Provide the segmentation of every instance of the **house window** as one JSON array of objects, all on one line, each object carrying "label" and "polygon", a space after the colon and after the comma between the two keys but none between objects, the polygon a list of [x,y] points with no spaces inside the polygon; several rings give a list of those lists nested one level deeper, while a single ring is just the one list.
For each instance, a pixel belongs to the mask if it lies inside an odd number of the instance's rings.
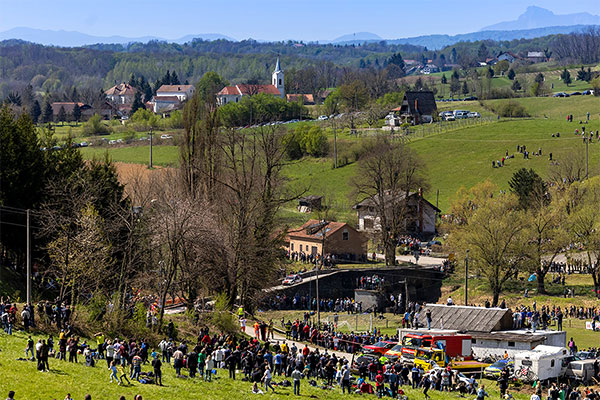
[{"label": "house window", "polygon": [[316,246],[312,246],[311,250],[311,254],[314,256],[317,256],[318,255],[318,251]]},{"label": "house window", "polygon": [[515,347],[515,342],[513,341],[509,341],[508,343],[508,347]]},{"label": "house window", "polygon": [[303,246],[304,245],[300,244],[300,252],[304,251],[303,250]]},{"label": "house window", "polygon": [[293,253],[294,249],[294,243],[291,243],[291,250]]},{"label": "house window", "polygon": [[279,79],[279,85],[282,85],[282,81],[283,80]]},{"label": "house window", "polygon": [[471,341],[472,344],[476,344],[476,339],[472,338]]},{"label": "house window", "polygon": [[346,229],[345,231],[343,231],[342,235],[342,239],[346,241],[349,240],[349,233]]},{"label": "house window", "polygon": [[555,365],[555,361],[553,358],[551,361],[551,367],[554,367]]}]

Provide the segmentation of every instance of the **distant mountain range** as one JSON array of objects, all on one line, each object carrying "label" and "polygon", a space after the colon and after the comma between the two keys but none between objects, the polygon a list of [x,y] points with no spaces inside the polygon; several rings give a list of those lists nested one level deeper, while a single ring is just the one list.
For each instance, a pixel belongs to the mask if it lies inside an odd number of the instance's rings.
[{"label": "distant mountain range", "polygon": [[140,42],[145,43],[151,40],[157,40],[166,41],[183,44],[197,38],[208,40],[226,39],[234,42],[236,40],[221,34],[212,33],[192,35],[187,35],[181,38],[173,40],[168,40],[163,38],[151,36],[137,37],[133,38],[120,36],[109,36],[105,37],[99,36],[95,36],[75,31],[55,30],[45,30],[22,27],[18,27],[0,33],[0,41],[11,39],[19,39],[45,45],[53,45],[65,47],[76,47],[100,43],[121,44],[126,44],[134,42]]},{"label": "distant mountain range", "polygon": [[563,26],[586,25],[600,25],[600,16],[589,14],[591,13],[578,13],[559,15],[554,14],[552,11],[536,6],[529,6],[523,14],[519,16],[517,20],[502,22],[482,28],[481,31],[496,31],[500,30],[504,31],[513,30],[533,29],[537,28]]},{"label": "distant mountain range", "polygon": [[[557,15],[549,10],[531,5],[517,20],[503,22],[488,26],[477,32],[454,35],[448,35],[438,34],[396,39],[385,39],[371,32],[360,32],[343,35],[333,40],[323,40],[318,43],[351,44],[361,44],[367,42],[376,42],[384,40],[392,44],[408,44],[422,46],[432,50],[440,49],[461,41],[529,39],[554,34],[566,34],[583,30],[588,27],[600,25],[600,16],[584,13]],[[189,35],[173,40],[152,36],[136,37],[110,36],[106,37],[96,36],[74,31],[54,30],[44,30],[22,27],[0,32],[0,40],[18,39],[46,45],[53,45],[67,47],[75,47],[100,43],[111,44],[126,44],[134,42],[140,42],[145,43],[151,40],[158,40],[182,44],[197,38],[205,40],[213,40],[224,39],[232,41],[237,40],[218,33],[210,33]]]}]

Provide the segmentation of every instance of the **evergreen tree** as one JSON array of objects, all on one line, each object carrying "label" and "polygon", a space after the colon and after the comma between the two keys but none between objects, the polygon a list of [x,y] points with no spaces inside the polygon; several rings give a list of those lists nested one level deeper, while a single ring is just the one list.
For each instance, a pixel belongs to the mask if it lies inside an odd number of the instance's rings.
[{"label": "evergreen tree", "polygon": [[132,105],[131,112],[132,117],[138,109],[143,109],[145,108],[141,97],[141,93],[138,89],[135,94],[134,101]]},{"label": "evergreen tree", "polygon": [[42,122],[45,123],[49,123],[53,121],[53,109],[49,101],[46,101],[44,107],[42,118]]},{"label": "evergreen tree", "polygon": [[457,53],[456,48],[452,48],[451,53],[451,57],[452,63],[456,64],[457,60]]},{"label": "evergreen tree", "polygon": [[462,93],[465,95],[469,93],[469,90],[468,85],[466,81],[466,79],[463,83],[462,88]]},{"label": "evergreen tree", "polygon": [[152,95],[156,95],[157,90],[162,86],[162,81],[159,79],[157,79],[154,84],[153,88],[152,89]]},{"label": "evergreen tree", "polygon": [[133,87],[137,87],[137,83],[135,75],[132,73],[129,81],[129,85]]},{"label": "evergreen tree", "polygon": [[401,54],[399,53],[395,53],[387,60],[387,64],[392,64],[396,65],[402,69],[404,69],[405,65],[405,63]]},{"label": "evergreen tree", "polygon": [[441,83],[443,84],[447,84],[447,79],[445,74],[443,74],[441,78]]},{"label": "evergreen tree", "polygon": [[481,43],[481,44],[478,50],[478,57],[480,61],[485,61],[487,58],[489,54],[489,52],[487,48],[484,43]]},{"label": "evergreen tree", "polygon": [[180,81],[175,71],[173,71],[171,75],[170,85],[180,85]]},{"label": "evergreen tree", "polygon": [[587,79],[587,75],[585,70],[583,66],[582,66],[580,70],[578,70],[577,75],[577,80],[584,81],[588,80]]},{"label": "evergreen tree", "polygon": [[34,100],[34,101],[31,107],[29,114],[34,124],[37,124],[40,117],[42,113],[41,107],[38,100]]},{"label": "evergreen tree", "polygon": [[74,85],[72,92],[71,91],[70,101],[74,102],[78,102],[79,100],[79,94],[75,86]]},{"label": "evergreen tree", "polygon": [[80,106],[76,103],[74,106],[72,114],[72,117],[75,122],[80,122],[81,116],[81,110]]},{"label": "evergreen tree", "polygon": [[538,73],[538,75],[536,75],[535,80],[536,83],[541,84],[544,82],[544,78],[545,79],[543,74],[542,73]]},{"label": "evergreen tree", "polygon": [[486,72],[486,77],[490,79],[494,77],[494,72],[493,68],[489,67],[488,68]]},{"label": "evergreen tree", "polygon": [[439,62],[440,66],[444,66],[446,63],[446,56],[443,54],[441,54],[439,58]]},{"label": "evergreen tree", "polygon": [[64,106],[61,106],[58,113],[57,114],[56,118],[56,122],[61,122],[63,125],[67,118],[66,110],[65,112]]},{"label": "evergreen tree", "polygon": [[512,192],[518,196],[519,200],[519,204],[524,210],[538,203],[533,200],[544,198],[546,195],[547,185],[539,175],[532,169],[521,168],[521,169],[514,173],[509,182],[509,186]]},{"label": "evergreen tree", "polygon": [[507,74],[508,79],[513,80],[515,78],[516,74],[512,68],[510,69],[509,70]]},{"label": "evergreen tree", "polygon": [[518,79],[515,79],[512,84],[511,87],[512,90],[516,92],[520,90],[521,90],[521,85]]},{"label": "evergreen tree", "polygon": [[563,71],[561,74],[561,78],[566,85],[568,86],[572,81],[571,76],[569,72],[565,67]]},{"label": "evergreen tree", "polygon": [[[165,75],[162,80],[162,85],[170,85],[171,83],[171,75],[169,70],[168,69]],[[155,89],[158,90],[158,88]]]}]

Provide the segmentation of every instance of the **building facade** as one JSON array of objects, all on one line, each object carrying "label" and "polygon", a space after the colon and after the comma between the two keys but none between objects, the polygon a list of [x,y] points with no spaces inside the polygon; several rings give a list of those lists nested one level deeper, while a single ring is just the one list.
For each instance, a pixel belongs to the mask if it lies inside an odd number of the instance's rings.
[{"label": "building facade", "polygon": [[245,96],[251,96],[261,93],[285,98],[285,89],[284,72],[281,68],[279,58],[277,58],[275,69],[272,74],[271,84],[267,85],[257,84],[239,84],[225,87],[221,91],[217,93],[217,103],[220,105],[224,105],[230,103],[237,103]]}]

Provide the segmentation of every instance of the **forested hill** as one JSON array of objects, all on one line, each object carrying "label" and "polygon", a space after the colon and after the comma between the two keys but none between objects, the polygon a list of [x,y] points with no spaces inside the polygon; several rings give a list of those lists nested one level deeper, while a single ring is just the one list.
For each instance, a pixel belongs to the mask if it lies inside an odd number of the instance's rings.
[{"label": "forested hill", "polygon": [[[102,44],[75,48],[46,46],[17,40],[0,41],[0,101],[11,91],[19,91],[30,83],[36,92],[53,93],[72,89],[97,91],[111,86],[118,82],[129,81],[132,74],[138,77],[143,76],[147,82],[154,83],[163,76],[167,70],[175,71],[181,82],[195,83],[206,71],[214,71],[231,82],[241,82],[249,80],[268,82],[277,57],[281,57],[282,66],[290,75],[295,72],[318,71],[319,77],[324,77],[320,84],[329,87],[336,84],[336,78],[353,69],[382,69],[393,54],[400,53],[404,59],[413,59],[422,62],[443,60],[447,63],[457,64],[464,68],[478,65],[482,44],[486,49],[485,55],[495,55],[502,51],[523,52],[559,48],[570,50],[573,46],[563,40],[563,46],[555,46],[562,38],[573,36],[573,43],[584,43],[573,35],[552,35],[534,39],[505,41],[463,42],[434,51],[421,46],[406,44],[395,44],[384,41],[355,45],[305,43],[292,41],[266,43],[250,40],[237,42],[225,40],[206,41],[196,40],[183,44],[154,41],[126,45],[112,44]],[[555,51],[555,56],[562,52]]]}]

